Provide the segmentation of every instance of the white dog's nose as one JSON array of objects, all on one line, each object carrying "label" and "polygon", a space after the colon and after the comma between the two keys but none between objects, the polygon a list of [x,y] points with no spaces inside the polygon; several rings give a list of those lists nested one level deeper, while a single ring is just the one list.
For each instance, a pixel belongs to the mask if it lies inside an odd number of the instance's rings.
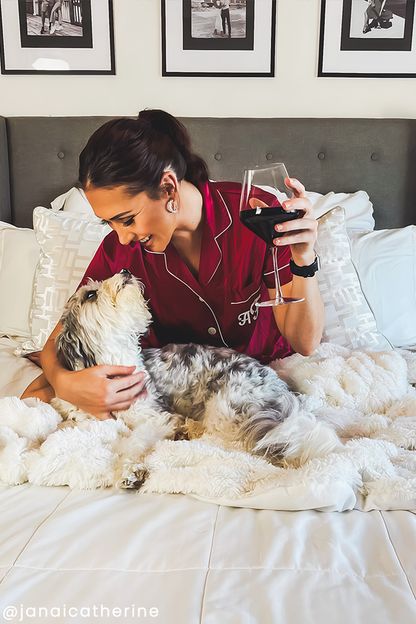
[{"label": "white dog's nose", "polygon": [[122,269],[121,269],[119,273],[122,275],[127,276],[131,276],[131,272],[128,269],[124,268]]}]

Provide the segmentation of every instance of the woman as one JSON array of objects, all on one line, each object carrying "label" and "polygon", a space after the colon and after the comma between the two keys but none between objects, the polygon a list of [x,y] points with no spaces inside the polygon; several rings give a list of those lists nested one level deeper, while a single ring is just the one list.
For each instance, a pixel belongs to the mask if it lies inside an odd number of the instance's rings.
[{"label": "woman", "polygon": [[[316,277],[293,276],[287,267],[291,255],[294,262],[293,272],[303,272],[301,267],[315,267],[314,241],[318,230],[312,207],[301,184],[296,180],[288,181],[296,197],[283,203],[286,210],[300,209],[302,218],[275,226],[283,238],[274,239],[280,249],[279,261],[283,295],[306,299],[301,303],[258,310],[254,303],[261,297],[275,297],[271,252],[265,243],[242,225],[238,217],[240,185],[233,183],[210,183],[206,163],[192,152],[189,136],[182,123],[164,111],[144,110],[137,119],[118,119],[108,122],[93,134],[80,156],[80,182],[97,216],[110,225],[115,230],[106,237],[86,272],[82,284],[89,279],[102,280],[127,267],[143,283],[153,319],[150,334],[141,341],[144,348],[172,343],[196,343],[231,347],[265,362],[290,354],[292,349],[306,355],[316,348],[321,338],[324,313]],[[41,362],[44,374],[27,389],[22,397],[35,396],[48,401],[55,395],[102,419],[111,417],[111,412],[128,408],[144,390],[144,373],[133,374],[130,367],[99,366],[76,372],[67,370],[56,353],[55,338],[61,327],[59,322],[42,351]]]},{"label": "woman", "polygon": [[222,33],[222,17],[221,19],[222,11],[222,4],[221,0],[215,0],[213,4],[214,11],[215,13],[214,30],[213,32],[214,36],[223,34]]}]

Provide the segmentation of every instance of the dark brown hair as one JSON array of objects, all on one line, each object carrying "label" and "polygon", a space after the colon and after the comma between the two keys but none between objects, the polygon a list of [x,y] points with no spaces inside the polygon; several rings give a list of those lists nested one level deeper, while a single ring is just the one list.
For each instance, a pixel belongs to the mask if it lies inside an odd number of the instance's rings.
[{"label": "dark brown hair", "polygon": [[161,195],[160,183],[165,170],[172,169],[180,181],[184,179],[193,184],[208,180],[208,169],[204,160],[193,153],[189,135],[184,125],[167,112],[160,110],[142,110],[137,119],[123,118],[111,120],[99,128],[90,138],[79,159],[79,181],[82,187],[105,188],[125,187],[128,194],[132,196],[145,191],[152,199],[159,199]]}]

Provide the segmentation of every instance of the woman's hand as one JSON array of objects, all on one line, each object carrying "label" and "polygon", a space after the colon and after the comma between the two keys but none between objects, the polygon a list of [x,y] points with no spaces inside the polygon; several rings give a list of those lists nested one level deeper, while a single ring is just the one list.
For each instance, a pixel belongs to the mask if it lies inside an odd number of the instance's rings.
[{"label": "woman's hand", "polygon": [[144,398],[147,393],[145,389],[145,372],[140,372],[133,374],[135,367],[101,365],[77,371],[60,370],[55,379],[55,393],[57,397],[69,402],[85,412],[93,415],[102,420],[112,418],[112,412],[126,410],[140,397]]},{"label": "woman's hand", "polygon": [[300,218],[275,225],[275,230],[284,235],[275,239],[274,242],[277,246],[286,245],[290,245],[293,261],[299,266],[307,266],[313,263],[315,257],[314,246],[317,236],[317,223],[312,205],[306,195],[304,186],[298,180],[291,178],[286,178],[285,183],[294,192],[294,198],[283,202],[282,206],[285,210],[290,211],[295,209],[299,210],[303,213]]}]

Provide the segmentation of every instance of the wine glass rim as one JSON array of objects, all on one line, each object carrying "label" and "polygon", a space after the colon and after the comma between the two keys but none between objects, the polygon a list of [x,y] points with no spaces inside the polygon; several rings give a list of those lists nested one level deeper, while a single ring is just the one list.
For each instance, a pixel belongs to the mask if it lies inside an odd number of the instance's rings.
[{"label": "wine glass rim", "polygon": [[245,171],[260,171],[272,169],[278,166],[282,166],[285,170],[287,174],[287,169],[285,163],[281,162],[277,162],[275,163],[271,163],[267,165],[257,165],[253,167],[247,167],[246,166]]}]

